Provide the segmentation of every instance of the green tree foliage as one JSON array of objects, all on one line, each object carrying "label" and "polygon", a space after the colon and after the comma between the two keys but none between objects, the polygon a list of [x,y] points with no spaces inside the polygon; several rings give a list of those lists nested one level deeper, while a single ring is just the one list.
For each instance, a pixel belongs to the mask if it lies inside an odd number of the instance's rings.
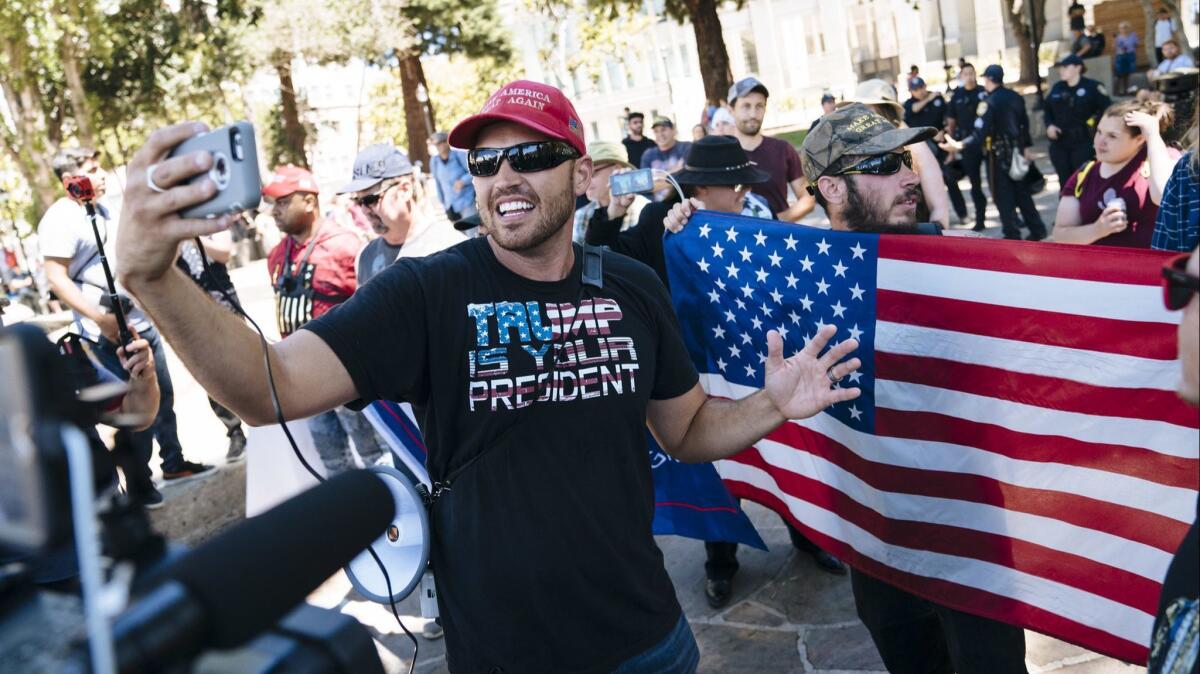
[{"label": "green tree foliage", "polygon": [[52,155],[62,143],[94,145],[106,152],[110,164],[125,163],[127,149],[140,144],[152,128],[183,118],[229,114],[223,83],[246,73],[236,48],[236,32],[257,18],[255,9],[241,0],[6,0],[0,6],[0,83],[9,115],[0,115],[0,142],[32,188],[32,218],[56,199],[60,191],[49,167]]},{"label": "green tree foliage", "polygon": [[[663,0],[662,7],[666,16],[683,24],[692,26],[695,37],[701,75],[707,99],[723,100],[732,82],[732,75],[728,53],[725,45],[717,7],[724,4],[718,0]],[[647,16],[656,4],[655,0],[531,0],[552,13],[555,7],[570,8],[579,4],[586,6],[591,24],[600,21],[614,21],[640,13]],[[745,5],[745,0],[735,0],[730,4],[739,8]]]}]

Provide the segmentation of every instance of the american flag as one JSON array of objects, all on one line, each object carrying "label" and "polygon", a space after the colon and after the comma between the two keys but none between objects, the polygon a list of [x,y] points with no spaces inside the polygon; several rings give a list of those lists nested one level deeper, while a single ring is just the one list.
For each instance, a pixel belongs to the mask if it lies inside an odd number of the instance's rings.
[{"label": "american flag", "polygon": [[1039,631],[1127,661],[1144,663],[1162,581],[1174,552],[1197,513],[1199,416],[1173,394],[1180,373],[1174,343],[1180,315],[1163,309],[1158,282],[1163,255],[1152,251],[925,236],[853,234],[703,212],[664,244],[674,299],[687,346],[710,396],[738,399],[763,386],[767,330],[778,329],[791,356],[825,323],[838,326],[838,339],[857,337],[863,366],[851,382],[863,395],[805,420],[787,422],[766,439],[716,467],[732,493],[778,510],[813,540],[860,570],[938,603]]}]

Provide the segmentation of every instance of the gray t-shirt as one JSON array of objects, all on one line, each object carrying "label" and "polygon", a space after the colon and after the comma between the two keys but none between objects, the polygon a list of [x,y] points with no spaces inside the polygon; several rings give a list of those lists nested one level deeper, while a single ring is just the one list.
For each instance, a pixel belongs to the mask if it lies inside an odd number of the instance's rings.
[{"label": "gray t-shirt", "polygon": [[390,244],[382,237],[377,237],[366,244],[360,252],[356,269],[357,284],[359,288],[376,275],[396,261],[404,244]]},{"label": "gray t-shirt", "polygon": [[[43,257],[69,259],[68,274],[89,301],[99,306],[103,297],[107,295],[107,284],[94,234],[84,207],[66,198],[61,198],[46,211],[38,225],[38,245]],[[118,217],[102,199],[97,205],[99,231],[110,267],[116,275],[115,246]],[[83,337],[94,340],[101,336],[97,324],[75,312],[76,328]],[[145,332],[151,325],[143,311],[134,302],[134,309],[127,317],[129,323],[140,332]],[[118,286],[118,292],[127,297],[127,293]]]}]

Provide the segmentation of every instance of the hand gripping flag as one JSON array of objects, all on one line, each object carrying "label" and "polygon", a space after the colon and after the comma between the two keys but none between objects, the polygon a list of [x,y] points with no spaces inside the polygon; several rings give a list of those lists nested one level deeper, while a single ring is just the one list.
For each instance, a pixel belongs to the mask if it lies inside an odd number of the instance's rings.
[{"label": "hand gripping flag", "polygon": [[716,466],[732,493],[774,508],[813,541],[863,571],[936,603],[1033,629],[1130,662],[1145,662],[1160,586],[1174,552],[1197,513],[1198,413],[1177,399],[1176,329],[1181,316],[1163,309],[1158,274],[1165,255],[1153,251],[926,236],[853,234],[702,212],[664,242],[672,292],[688,348],[710,396],[738,399],[763,386],[767,330],[778,330],[791,356],[825,323],[838,326],[837,339],[858,338],[862,369],[843,384],[861,387],[862,396],[805,420],[787,422],[753,447]]}]

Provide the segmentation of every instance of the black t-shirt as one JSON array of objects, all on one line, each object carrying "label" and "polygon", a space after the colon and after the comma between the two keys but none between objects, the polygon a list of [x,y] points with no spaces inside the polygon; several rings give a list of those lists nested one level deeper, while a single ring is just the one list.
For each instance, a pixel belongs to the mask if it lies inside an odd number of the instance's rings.
[{"label": "black t-shirt", "polygon": [[603,672],[656,644],[676,625],[681,612],[652,533],[653,489],[646,445],[646,406],[651,399],[670,399],[688,392],[698,382],[666,291],[649,267],[608,251],[603,258],[603,288],[581,286],[581,250],[576,246],[574,270],[560,282],[537,282],[517,275],[496,261],[488,239],[481,236],[426,258],[400,258],[342,305],[304,326],[327,342],[349,372],[362,399],[408,401],[425,410],[421,425],[429,451],[428,469],[435,482],[475,459],[432,506],[432,563],[439,587],[439,607],[446,631],[448,663],[452,671],[477,672],[499,666],[508,672]]},{"label": "black t-shirt", "polygon": [[[1194,522],[1186,535],[1170,565],[1161,592],[1158,612],[1152,638],[1150,656],[1148,666],[1150,674],[1196,674],[1200,669],[1197,657],[1197,625],[1200,620],[1200,538],[1198,534],[1198,523]],[[1200,520],[1200,502],[1198,502],[1197,515]]]},{"label": "black t-shirt", "polygon": [[656,147],[655,141],[643,136],[642,140],[634,140],[627,136],[621,140],[628,153],[629,163],[636,167],[640,166],[642,156],[648,149]]}]

